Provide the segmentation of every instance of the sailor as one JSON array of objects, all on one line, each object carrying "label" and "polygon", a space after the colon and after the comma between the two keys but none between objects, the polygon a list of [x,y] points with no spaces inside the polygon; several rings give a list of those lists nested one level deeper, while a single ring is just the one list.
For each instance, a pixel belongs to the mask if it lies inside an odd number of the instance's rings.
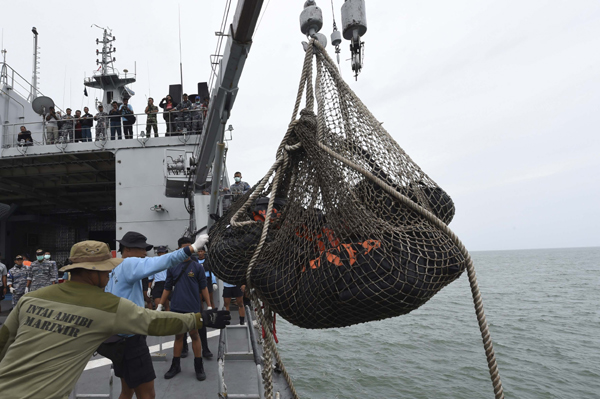
[{"label": "sailor", "polygon": [[68,108],[66,110],[66,115],[63,116],[61,120],[62,124],[60,128],[60,136],[65,142],[69,142],[73,141],[74,133],[74,119],[71,113],[72,109]]},{"label": "sailor", "polygon": [[33,291],[55,284],[58,279],[57,272],[54,265],[49,261],[44,258],[44,252],[41,248],[36,251],[36,258],[38,259],[31,264],[30,273],[27,284],[29,291]]},{"label": "sailor", "polygon": [[145,110],[146,115],[147,113],[146,130],[146,137],[152,137],[151,130],[154,129],[154,137],[159,137],[158,134],[157,119],[158,107],[154,105],[154,101],[151,96],[148,100],[148,104]]},{"label": "sailor", "polygon": [[94,120],[97,121],[95,132],[95,141],[103,140],[107,140],[108,136],[107,137],[108,119],[108,113],[105,112],[102,103],[98,107],[98,113],[94,116]]},{"label": "sailor", "polygon": [[[165,284],[167,274],[167,270],[162,271],[148,277],[148,283],[147,296],[153,300],[155,306],[157,307],[160,303]],[[168,251],[167,246],[163,246],[156,247],[157,256],[165,255]],[[169,311],[169,300],[168,297],[164,306],[164,310]]]},{"label": "sailor", "polygon": [[191,114],[192,118],[192,132],[195,134],[199,134],[202,132],[204,116],[204,105],[200,100],[200,96],[196,96],[195,101],[192,105],[192,110]]},{"label": "sailor", "polygon": [[44,254],[44,259],[48,261],[53,264],[53,272],[57,277],[55,283],[58,283],[59,277],[58,279],[59,274],[58,269],[56,262],[57,261],[51,260],[51,253],[48,251],[47,250]]},{"label": "sailor", "polygon": [[[179,264],[167,271],[167,277],[160,304],[156,310],[162,310],[164,302],[172,292],[171,311],[178,313],[195,313],[201,309],[201,295],[208,304],[208,309],[213,309],[208,294],[205,272],[204,268],[193,257],[189,257]],[[192,340],[192,348],[194,355],[194,367],[197,380],[202,381],[206,379],[202,357],[210,358],[214,356],[208,348],[206,333],[206,328],[202,328],[200,334],[198,330],[191,330],[189,334]],[[181,372],[180,360],[183,354],[184,340],[184,334],[177,334],[174,343],[172,365],[164,376],[165,379],[170,379]],[[178,240],[178,248],[186,248],[192,245],[191,238],[183,237]],[[204,339],[200,339],[203,334]]]},{"label": "sailor", "polygon": [[[200,235],[192,245],[158,257],[146,258],[147,251],[152,249],[153,245],[147,243],[144,235],[132,231],[126,233],[119,242],[120,246],[119,251],[124,259],[122,263],[111,272],[109,281],[106,287],[106,291],[120,297],[128,299],[143,309],[144,301],[142,279],[174,266],[185,260],[199,248],[204,246],[208,240],[208,235]],[[121,360],[113,361],[115,375],[121,379],[121,399],[131,399],[135,393],[137,398],[154,397],[154,381],[156,377],[146,340],[146,335],[136,334],[125,338],[124,351]]]},{"label": "sailor", "polygon": [[[207,311],[200,313],[179,314],[168,312],[158,312],[141,308],[130,301],[105,292],[104,288],[109,280],[109,272],[124,260],[112,258],[108,244],[96,241],[84,241],[73,245],[70,254],[71,265],[64,267],[60,271],[70,271],[72,276],[70,281],[35,291],[24,296],[10,314],[0,330],[0,390],[3,398],[67,398],[70,394],[89,360],[100,344],[116,334],[134,334],[163,336],[177,334],[205,326],[223,329],[229,322],[230,316],[224,311]],[[154,397],[154,391],[149,395],[137,395],[138,398]],[[136,263],[144,263],[142,258]]]},{"label": "sailor", "polygon": [[234,179],[235,183],[231,184],[230,188],[225,188],[222,190],[226,191],[230,190],[234,198],[234,200],[248,191],[252,187],[246,182],[242,181],[242,175],[239,171],[234,173]]},{"label": "sailor", "polygon": [[25,293],[29,292],[29,289],[27,288],[28,278],[30,274],[30,269],[23,264],[23,256],[17,255],[14,261],[14,266],[9,270],[7,278],[7,283],[9,290],[12,295],[12,304],[13,308],[15,308],[19,300]]},{"label": "sailor", "polygon": [[188,94],[183,94],[183,98],[182,102],[177,105],[177,118],[176,120],[177,132],[181,133],[186,129],[188,133],[191,131],[191,116],[190,112],[192,109],[192,102],[188,98]]}]

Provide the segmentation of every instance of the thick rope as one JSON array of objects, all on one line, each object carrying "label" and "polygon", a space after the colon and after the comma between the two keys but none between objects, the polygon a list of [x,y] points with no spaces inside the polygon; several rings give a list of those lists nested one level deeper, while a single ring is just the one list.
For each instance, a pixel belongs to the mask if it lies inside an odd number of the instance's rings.
[{"label": "thick rope", "polygon": [[[432,213],[418,204],[398,192],[384,181],[377,177],[361,166],[343,157],[322,143],[318,142],[319,147],[336,159],[367,177],[382,188],[389,194],[400,201],[404,205],[421,214],[432,224],[446,233],[459,248],[466,261],[466,267],[474,303],[475,310],[482,338],[488,364],[489,371],[493,386],[496,399],[503,399],[504,395],[491,338],[483,307],[483,304],[472,259],[466,248],[456,234],[444,223]],[[356,99],[356,106],[360,108],[362,112],[374,121],[376,120],[364,105],[340,77],[337,68],[333,67],[330,71],[336,82]],[[325,61],[330,65],[334,65],[332,61],[319,43],[315,41],[314,45],[321,51],[316,52],[316,57]],[[320,94],[320,87],[319,78],[317,78],[316,91],[319,111],[324,110],[323,98]],[[319,140],[324,137],[324,123],[321,111],[318,118]]]}]

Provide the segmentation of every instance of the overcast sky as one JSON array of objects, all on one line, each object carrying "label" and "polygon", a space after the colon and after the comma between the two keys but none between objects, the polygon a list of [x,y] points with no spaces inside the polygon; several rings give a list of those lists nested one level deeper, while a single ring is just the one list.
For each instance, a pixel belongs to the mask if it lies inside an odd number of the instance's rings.
[{"label": "overcast sky", "polygon": [[[358,95],[389,132],[421,168],[451,195],[456,205],[456,217],[450,225],[470,250],[600,246],[600,138],[600,2],[596,0],[555,1],[521,0],[482,1],[397,1],[367,0],[368,33],[364,36],[366,57],[363,71],[356,83],[350,72],[348,42],[342,43],[343,74]],[[95,40],[102,32],[91,24],[111,27],[117,39],[116,68],[134,70],[137,62],[137,82],[130,86],[136,93],[131,102],[136,112],[142,112],[149,94],[159,101],[167,92],[169,84],[179,83],[178,3],[181,9],[184,91],[195,92],[196,82],[209,80],[210,56],[214,52],[225,1],[131,1],[111,2],[63,1],[45,2],[21,0],[2,5],[3,47],[8,50],[7,62],[25,76],[31,76],[32,54],[32,26],[38,27],[41,51],[41,90],[63,108],[90,105],[100,93],[90,89],[88,98],[83,97],[83,78],[96,70]],[[234,128],[234,140],[229,143],[228,166],[230,173],[241,169],[245,180],[253,185],[274,162],[274,152],[289,123],[303,58],[298,18],[305,0],[265,0],[266,8],[240,83],[240,90],[230,121]],[[326,20],[322,32],[329,36],[332,30],[331,2],[318,1]],[[340,8],[343,0],[335,0],[336,20],[341,25]]]}]

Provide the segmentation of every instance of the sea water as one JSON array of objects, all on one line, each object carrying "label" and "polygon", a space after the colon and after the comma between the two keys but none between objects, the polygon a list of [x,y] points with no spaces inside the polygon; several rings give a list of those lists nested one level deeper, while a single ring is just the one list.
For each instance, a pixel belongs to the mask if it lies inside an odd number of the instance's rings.
[{"label": "sea water", "polygon": [[[298,328],[278,318],[277,326],[280,352],[301,398],[494,398],[493,390],[466,273],[445,288],[426,304],[410,314],[386,320],[337,329],[323,330],[309,330]],[[600,247],[587,248],[473,252],[472,256],[476,270],[506,398],[600,398]]]}]

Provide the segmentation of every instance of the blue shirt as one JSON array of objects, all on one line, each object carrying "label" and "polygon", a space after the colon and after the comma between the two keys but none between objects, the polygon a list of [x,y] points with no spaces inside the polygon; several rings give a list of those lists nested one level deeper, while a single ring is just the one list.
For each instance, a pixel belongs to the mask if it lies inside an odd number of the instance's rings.
[{"label": "blue shirt", "polygon": [[223,286],[226,287],[230,288],[235,287],[236,287],[236,285],[230,284],[229,283],[223,282]]},{"label": "blue shirt", "polygon": [[[209,271],[205,269],[205,275],[207,279],[207,284],[216,284],[217,282],[215,275]],[[198,260],[198,264],[199,263],[204,267],[205,267],[204,263],[206,259],[201,259],[203,260]],[[211,278],[212,276],[212,278],[209,283],[209,279]]]},{"label": "blue shirt", "polygon": [[148,278],[149,280],[153,280],[156,282],[162,282],[166,280],[167,272],[168,271],[164,270],[152,275],[151,274]]},{"label": "blue shirt", "polygon": [[[200,301],[201,290],[207,287],[207,284],[204,267],[196,261],[192,260],[191,261],[183,262],[172,268],[167,271],[167,276],[164,289],[168,291],[173,291],[170,306],[171,310],[175,312],[186,313],[192,312],[195,313],[201,311],[201,299]],[[175,290],[173,284],[177,278]]]},{"label": "blue shirt", "polygon": [[141,280],[146,277],[167,269],[178,264],[190,256],[190,250],[184,251],[187,247],[164,255],[155,257],[141,258],[133,257],[127,258],[110,273],[110,278],[105,290],[117,296],[130,300],[140,307],[144,307],[144,300]]},{"label": "blue shirt", "polygon": [[[120,110],[122,115],[126,115],[123,112],[124,104],[122,104],[121,106],[120,104],[119,110]],[[127,107],[131,112],[133,115],[133,109],[131,104],[127,104]],[[126,122],[128,118],[124,117],[122,119],[123,122]]]}]

